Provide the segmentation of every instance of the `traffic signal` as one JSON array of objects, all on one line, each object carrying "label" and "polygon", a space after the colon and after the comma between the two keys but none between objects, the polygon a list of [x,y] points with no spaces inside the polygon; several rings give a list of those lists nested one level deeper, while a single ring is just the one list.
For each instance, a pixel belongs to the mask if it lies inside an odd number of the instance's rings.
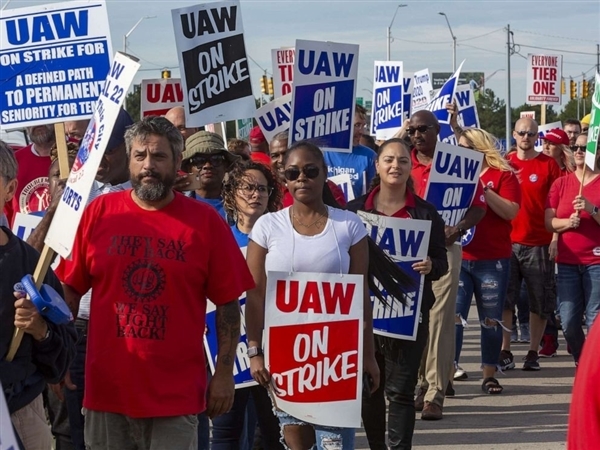
[{"label": "traffic signal", "polygon": [[272,77],[268,79],[268,95],[273,96],[274,94],[273,79]]},{"label": "traffic signal", "polygon": [[564,78],[561,78],[561,95],[565,95],[566,93],[566,84]]},{"label": "traffic signal", "polygon": [[264,74],[261,78],[261,90],[262,94],[266,94],[268,89],[267,82],[267,78]]},{"label": "traffic signal", "polygon": [[589,83],[588,81],[584,79],[583,81],[582,88],[582,98],[587,98],[589,94]]},{"label": "traffic signal", "polygon": [[570,80],[570,99],[572,100],[576,98],[577,96],[577,85],[575,81],[574,80]]},{"label": "traffic signal", "polygon": [[171,78],[171,71],[167,69],[163,69],[161,72],[161,78],[166,79]]}]

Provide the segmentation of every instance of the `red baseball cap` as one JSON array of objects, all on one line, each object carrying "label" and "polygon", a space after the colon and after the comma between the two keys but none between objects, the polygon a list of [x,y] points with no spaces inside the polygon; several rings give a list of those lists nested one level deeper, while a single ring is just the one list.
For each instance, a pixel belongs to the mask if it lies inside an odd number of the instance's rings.
[{"label": "red baseball cap", "polygon": [[564,130],[556,128],[549,131],[544,135],[543,139],[555,144],[569,145],[570,141],[568,136]]},{"label": "red baseball cap", "polygon": [[266,142],[266,139],[262,131],[259,126],[255,126],[251,131],[249,136],[249,140],[250,144],[255,145],[259,145],[264,142]]}]

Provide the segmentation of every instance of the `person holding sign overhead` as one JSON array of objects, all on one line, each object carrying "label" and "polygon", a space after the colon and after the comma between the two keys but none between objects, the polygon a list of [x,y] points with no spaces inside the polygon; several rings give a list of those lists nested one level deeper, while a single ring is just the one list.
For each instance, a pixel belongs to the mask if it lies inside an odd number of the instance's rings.
[{"label": "person holding sign overhead", "polygon": [[419,367],[429,332],[429,312],[435,301],[431,282],[438,279],[448,271],[445,242],[444,224],[434,206],[415,195],[413,181],[410,175],[412,166],[410,149],[404,140],[395,138],[384,142],[378,149],[376,164],[377,175],[374,179],[369,193],[349,203],[348,209],[352,211],[364,211],[376,214],[406,219],[417,219],[430,221],[432,226],[427,259],[412,266],[414,270],[425,276],[420,321],[415,342],[376,335],[375,339],[376,347],[381,356],[378,360],[382,374],[382,384],[370,399],[363,399],[362,417],[370,448],[374,450],[386,449],[385,440],[385,406],[384,391],[389,401],[388,433],[390,449],[411,449],[415,420],[414,388],[417,383]]},{"label": "person holding sign overhead", "polygon": [[556,259],[558,269],[557,276],[558,305],[563,331],[576,365],[578,364],[585,341],[585,335],[582,328],[582,320],[584,312],[587,327],[589,331],[600,310],[600,169],[597,158],[595,169],[591,170],[585,164],[587,135],[581,133],[572,149],[575,157],[576,171],[555,181],[549,192],[545,215],[546,226],[548,230],[558,234],[558,249]]},{"label": "person holding sign overhead", "polygon": [[475,297],[481,331],[481,362],[483,373],[482,390],[488,394],[500,394],[503,388],[494,377],[502,344],[502,313],[507,291],[510,259],[512,251],[510,236],[511,221],[518,213],[521,195],[518,179],[512,168],[500,153],[497,141],[492,135],[483,130],[475,128],[465,128],[459,137],[459,146],[479,151],[484,154],[482,169],[480,176],[488,207],[485,217],[473,228],[469,229],[462,239],[463,249],[459,289],[456,307],[456,340],[455,363],[458,367],[463,341],[463,333],[473,296]]}]

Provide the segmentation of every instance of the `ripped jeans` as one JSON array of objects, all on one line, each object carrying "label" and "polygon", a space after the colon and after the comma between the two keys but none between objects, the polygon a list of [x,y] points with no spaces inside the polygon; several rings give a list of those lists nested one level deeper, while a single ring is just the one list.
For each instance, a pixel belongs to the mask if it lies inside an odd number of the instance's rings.
[{"label": "ripped jeans", "polygon": [[483,366],[497,366],[502,344],[502,327],[494,322],[502,320],[502,314],[508,286],[510,258],[492,260],[462,261],[456,308],[457,321],[456,328],[456,343],[455,362],[459,361],[463,340],[463,326],[459,318],[467,320],[468,315],[473,295],[475,296],[481,330],[481,353]]},{"label": "ripped jeans", "polygon": [[320,450],[349,450],[354,449],[355,433],[355,428],[337,428],[311,424],[295,418],[280,410],[274,410],[280,422],[282,437],[282,442],[286,448],[283,438],[283,430],[286,425],[305,425],[312,426],[315,432],[316,444],[313,448]]}]

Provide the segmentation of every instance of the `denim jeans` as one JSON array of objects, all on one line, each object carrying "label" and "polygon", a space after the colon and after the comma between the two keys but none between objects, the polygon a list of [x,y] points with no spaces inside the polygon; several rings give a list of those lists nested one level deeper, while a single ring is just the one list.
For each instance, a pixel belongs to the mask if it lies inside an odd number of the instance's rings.
[{"label": "denim jeans", "polygon": [[[468,315],[473,295],[475,296],[481,330],[481,359],[484,366],[497,366],[502,343],[502,328],[497,322],[502,321],[502,314],[508,285],[510,258],[503,259],[470,261],[466,260],[462,261],[456,309],[456,314],[466,320]],[[462,324],[456,323],[456,345],[455,362],[459,361],[463,340],[463,334],[464,328]]]},{"label": "denim jeans", "polygon": [[583,313],[586,313],[586,324],[589,330],[600,309],[600,264],[594,265],[582,265],[558,264],[558,271],[557,284],[559,295],[559,308],[564,336],[571,349],[574,360],[578,362],[585,340],[582,324]]},{"label": "denim jeans", "polygon": [[316,445],[313,447],[319,450],[338,450],[355,449],[355,428],[346,428],[330,427],[308,423],[298,419],[280,410],[276,410],[275,413],[280,422],[282,437],[281,439],[283,443],[283,432],[286,425],[307,425],[312,427],[315,431]]},{"label": "denim jeans", "polygon": [[68,413],[71,439],[73,443],[75,450],[85,450],[84,433],[84,417],[81,412],[83,406],[83,402],[85,383],[85,366],[87,339],[87,330],[86,321],[77,319],[76,326],[78,334],[78,339],[76,347],[76,355],[70,367],[70,375],[72,383],[77,386],[77,390],[63,389]]},{"label": "denim jeans", "polygon": [[[283,449],[280,439],[279,421],[273,413],[271,401],[265,388],[261,386],[253,386],[235,390],[234,403],[230,411],[220,416],[214,418],[212,422],[213,426],[211,445],[212,450],[253,450],[254,431],[257,420],[261,431],[264,450],[276,450]],[[245,436],[243,430],[246,423],[247,433]]]}]

